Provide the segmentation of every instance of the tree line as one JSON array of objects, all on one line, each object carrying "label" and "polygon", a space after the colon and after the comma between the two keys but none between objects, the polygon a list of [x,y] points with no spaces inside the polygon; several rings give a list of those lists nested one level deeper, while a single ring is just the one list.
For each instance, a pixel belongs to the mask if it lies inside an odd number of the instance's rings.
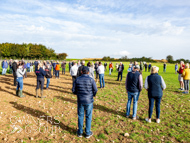
[{"label": "tree line", "polygon": [[28,43],[30,44],[22,43],[24,44],[7,43],[1,43],[0,46],[0,56],[1,58],[18,59],[24,58],[29,59],[39,59],[48,60],[52,59],[55,60],[57,59],[62,60],[67,58],[65,57],[69,56],[65,53],[56,54],[54,49],[51,48],[47,48],[47,47],[41,44],[36,44]]}]

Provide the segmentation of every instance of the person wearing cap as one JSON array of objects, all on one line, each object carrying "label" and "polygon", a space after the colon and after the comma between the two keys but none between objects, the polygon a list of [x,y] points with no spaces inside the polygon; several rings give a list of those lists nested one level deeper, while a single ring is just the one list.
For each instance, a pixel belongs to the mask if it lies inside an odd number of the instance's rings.
[{"label": "person wearing cap", "polygon": [[139,65],[135,65],[137,66],[134,66],[134,68],[132,72],[128,72],[126,79],[125,85],[127,93],[128,93],[128,101],[126,109],[126,117],[129,118],[130,114],[130,109],[132,98],[133,100],[133,113],[132,117],[134,121],[135,120],[138,118],[137,113],[137,105],[139,96],[141,91],[143,87],[143,81],[142,74],[139,73],[139,67],[140,69]]},{"label": "person wearing cap", "polygon": [[72,80],[74,84],[75,79],[76,81],[78,69],[77,63],[74,62],[73,64],[75,64],[71,67],[70,72],[71,77],[72,75]]},{"label": "person wearing cap", "polygon": [[122,75],[124,68],[124,66],[121,61],[120,64],[118,67],[118,76],[117,81],[119,81],[119,77],[121,76],[120,82],[121,80],[122,82]]},{"label": "person wearing cap", "polygon": [[[100,88],[104,88],[105,86],[104,75],[104,71],[105,73],[104,67],[101,62],[99,62],[99,66],[97,70],[99,74],[100,86]],[[102,85],[103,83],[103,87]]]},{"label": "person wearing cap", "polygon": [[156,104],[156,122],[159,123],[160,123],[160,105],[163,94],[163,90],[167,89],[166,88],[166,85],[163,79],[160,75],[158,75],[159,68],[155,66],[154,65],[151,69],[151,75],[148,76],[145,81],[145,88],[148,92],[149,104],[149,109],[148,114],[149,114],[148,118],[145,119],[146,121],[150,123],[151,121],[152,114],[154,105],[154,100],[156,101],[155,106]]},{"label": "person wearing cap", "polygon": [[96,94],[98,90],[96,85],[95,80],[88,75],[89,73],[89,68],[85,66],[82,69],[82,75],[75,80],[73,84],[72,92],[77,95],[77,99],[78,121],[78,129],[77,133],[78,137],[82,137],[83,133],[83,129],[84,113],[86,117],[86,131],[85,129],[86,134],[86,138],[90,138],[93,134],[91,130],[92,115],[93,105],[94,100],[93,97],[95,97]]},{"label": "person wearing cap", "polygon": [[82,70],[85,64],[85,61],[82,61],[82,65],[78,68],[77,74],[77,78],[78,77],[82,75]]}]

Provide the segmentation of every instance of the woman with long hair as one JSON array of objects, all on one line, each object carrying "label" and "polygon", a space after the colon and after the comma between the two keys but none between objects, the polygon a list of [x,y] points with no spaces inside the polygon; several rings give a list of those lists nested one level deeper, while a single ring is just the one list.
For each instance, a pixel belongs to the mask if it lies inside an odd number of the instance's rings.
[{"label": "woman with long hair", "polygon": [[19,62],[19,64],[18,64],[16,73],[17,77],[16,81],[17,81],[16,96],[18,96],[22,98],[22,97],[26,97],[22,94],[23,86],[23,76],[25,75],[26,69],[23,69],[23,65],[24,63],[23,62]]},{"label": "woman with long hair", "polygon": [[36,94],[36,98],[38,98],[38,90],[40,87],[41,84],[41,98],[45,98],[47,97],[43,96],[44,80],[44,75],[45,77],[46,73],[43,69],[43,64],[41,63],[39,63],[37,69],[36,68],[37,81]]}]

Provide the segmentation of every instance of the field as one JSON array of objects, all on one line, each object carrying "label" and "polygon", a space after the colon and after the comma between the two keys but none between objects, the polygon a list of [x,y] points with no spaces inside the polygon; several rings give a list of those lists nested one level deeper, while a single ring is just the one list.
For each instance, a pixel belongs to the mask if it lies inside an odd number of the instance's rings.
[{"label": "field", "polygon": [[[178,75],[174,73],[174,64],[168,64],[166,73],[162,72],[163,68],[161,63],[152,64],[160,67],[159,74],[163,77],[166,83],[167,87],[164,93],[161,104],[161,123],[157,124],[155,121],[155,109],[153,113],[152,123],[146,123],[145,119],[148,115],[148,102],[147,91],[143,89],[139,98],[137,114],[141,119],[134,121],[130,118],[129,119],[125,117],[126,111],[127,96],[124,84],[129,63],[125,63],[125,70],[123,74],[123,82],[116,81],[118,75],[115,68],[111,76],[109,75],[107,70],[105,74],[105,81],[106,85],[105,89],[99,89],[99,90],[95,98],[92,125],[92,130],[94,134],[90,139],[80,138],[76,137],[77,125],[77,99],[76,95],[73,95],[71,90],[72,86],[71,77],[68,72],[68,66],[66,75],[60,74],[60,79],[56,79],[53,77],[50,84],[50,90],[44,90],[45,99],[35,98],[35,94],[36,78],[34,73],[28,73],[28,78],[24,79],[24,87],[23,91],[26,96],[25,98],[19,98],[15,96],[16,92],[13,83],[13,79],[12,75],[0,76],[0,126],[0,142],[49,142],[114,142],[152,142],[156,143],[165,142],[183,142],[187,143],[190,142],[190,95],[185,95],[178,91],[179,85],[178,80]],[[143,78],[144,80],[150,73],[146,72],[143,72]],[[128,133],[127,137],[124,133]],[[99,83],[96,84],[99,88]]]}]

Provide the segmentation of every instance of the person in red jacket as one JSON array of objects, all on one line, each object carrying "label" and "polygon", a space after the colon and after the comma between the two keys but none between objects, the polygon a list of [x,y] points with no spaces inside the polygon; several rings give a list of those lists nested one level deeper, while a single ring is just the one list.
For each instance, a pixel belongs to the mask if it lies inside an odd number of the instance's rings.
[{"label": "person in red jacket", "polygon": [[182,90],[183,92],[184,88],[184,84],[182,74],[185,66],[183,61],[180,62],[180,67],[178,72],[179,74],[178,78],[180,85],[179,91],[180,90]]},{"label": "person in red jacket", "polygon": [[58,60],[55,68],[55,77],[58,78],[59,78],[59,75],[60,67]]}]

